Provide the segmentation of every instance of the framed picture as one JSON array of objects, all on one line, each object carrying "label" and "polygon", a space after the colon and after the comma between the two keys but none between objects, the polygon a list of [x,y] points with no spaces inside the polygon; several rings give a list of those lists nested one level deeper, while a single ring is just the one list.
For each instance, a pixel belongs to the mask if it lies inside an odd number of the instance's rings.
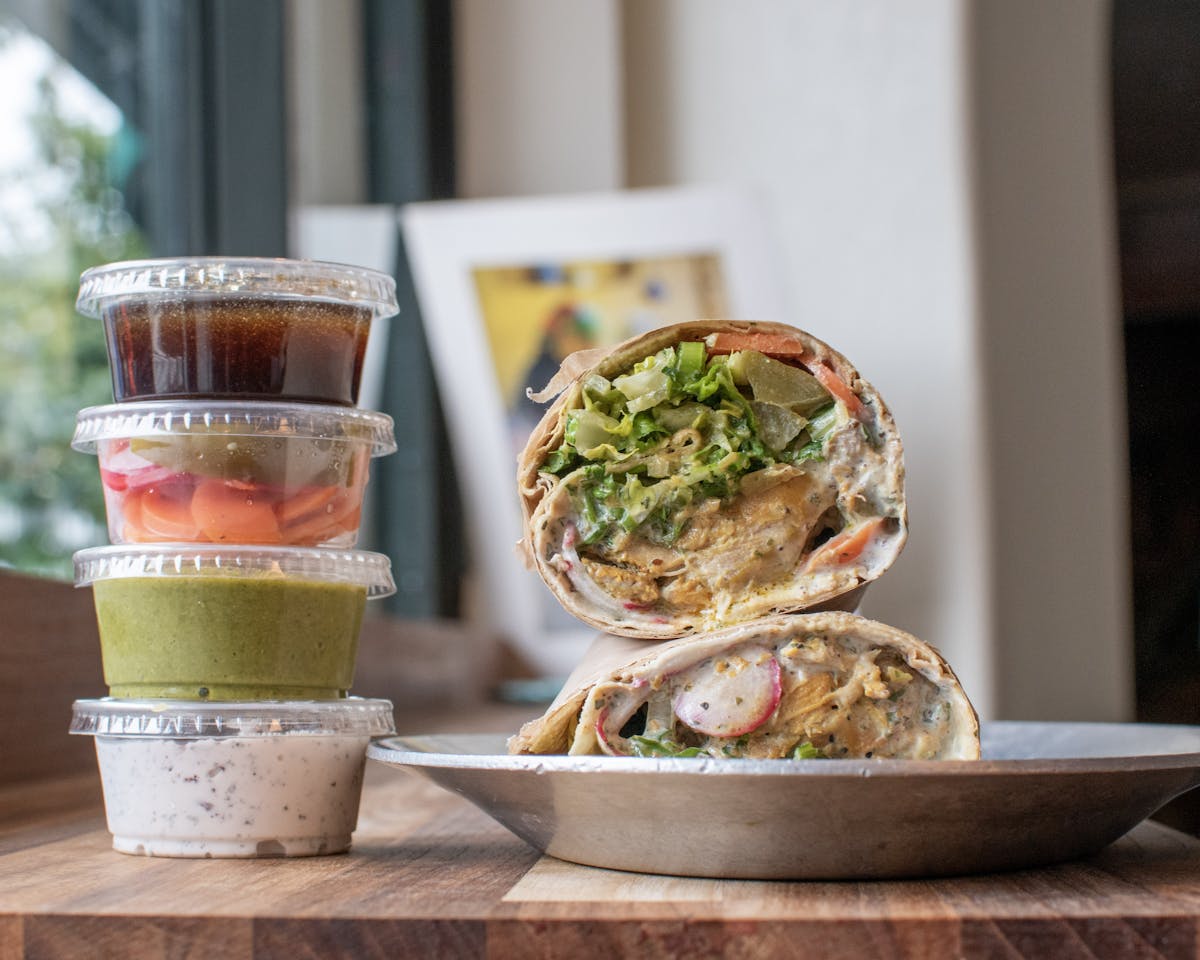
[{"label": "framed picture", "polygon": [[515,460],[545,408],[528,400],[525,389],[545,386],[565,356],[577,349],[612,344],[662,324],[711,316],[786,320],[781,278],[763,213],[751,193],[736,188],[702,187],[528,199],[415,203],[401,209],[403,238],[428,339],[462,490],[469,550],[468,617],[501,631],[526,662],[547,676],[566,676],[595,633],[564,612],[537,575],[526,569],[515,545],[522,535]]}]

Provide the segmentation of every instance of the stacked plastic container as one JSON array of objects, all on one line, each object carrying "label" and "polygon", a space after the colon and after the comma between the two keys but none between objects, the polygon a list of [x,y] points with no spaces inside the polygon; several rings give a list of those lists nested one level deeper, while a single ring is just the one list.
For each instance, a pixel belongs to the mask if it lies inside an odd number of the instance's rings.
[{"label": "stacked plastic container", "polygon": [[97,455],[111,544],[75,554],[75,581],[94,592],[108,697],[75,702],[71,732],[94,735],[114,848],[123,852],[164,856],[294,856],[345,851],[356,823],[366,747],[371,737],[394,732],[390,702],[349,697],[365,601],[395,591],[387,557],[355,549],[371,459],[396,451],[392,418],[356,406],[371,323],[397,313],[394,283],[387,275],[345,265],[270,259],[197,258],[119,263],[88,270],[82,277],[76,308],[104,323],[116,403],[79,411],[73,447]]}]

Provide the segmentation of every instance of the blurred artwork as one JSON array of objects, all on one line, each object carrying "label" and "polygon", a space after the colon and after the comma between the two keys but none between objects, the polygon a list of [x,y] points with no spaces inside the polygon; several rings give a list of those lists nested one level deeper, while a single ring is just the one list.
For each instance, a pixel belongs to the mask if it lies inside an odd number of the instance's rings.
[{"label": "blurred artwork", "polygon": [[520,451],[546,408],[526,398],[526,387],[541,390],[555,374],[564,358],[577,350],[610,345],[664,324],[728,314],[728,302],[718,254],[704,253],[641,259],[473,268],[472,273],[500,393],[504,403],[514,457]]},{"label": "blurred artwork", "polygon": [[776,318],[789,316],[773,235],[760,199],[740,186],[714,184],[581,194],[406,203],[400,213],[404,254],[410,269],[462,487],[469,570],[464,591],[466,617],[505,636],[515,652],[539,675],[562,679],[574,668],[596,632],[566,612],[538,576],[513,557],[513,546],[522,536],[521,506],[515,481],[517,456],[549,406],[528,401],[525,390],[544,388],[567,356],[580,349],[609,346],[662,325],[705,317]]}]

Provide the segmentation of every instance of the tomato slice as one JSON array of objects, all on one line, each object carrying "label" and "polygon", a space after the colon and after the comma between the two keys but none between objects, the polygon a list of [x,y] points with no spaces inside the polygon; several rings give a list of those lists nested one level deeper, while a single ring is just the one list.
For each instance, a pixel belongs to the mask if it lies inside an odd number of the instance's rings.
[{"label": "tomato slice", "polygon": [[885,522],[885,518],[878,517],[865,520],[853,527],[843,531],[816,549],[810,556],[806,564],[808,570],[824,567],[844,566],[857,560],[874,537],[882,532]]},{"label": "tomato slice", "polygon": [[736,351],[753,350],[773,358],[799,360],[808,356],[805,346],[799,341],[782,334],[757,333],[718,332],[709,335],[705,341],[709,354],[728,354]]},{"label": "tomato slice", "polygon": [[859,421],[865,419],[866,411],[860,399],[850,388],[832,369],[822,362],[811,362],[806,365],[824,388],[847,408],[848,412]]}]

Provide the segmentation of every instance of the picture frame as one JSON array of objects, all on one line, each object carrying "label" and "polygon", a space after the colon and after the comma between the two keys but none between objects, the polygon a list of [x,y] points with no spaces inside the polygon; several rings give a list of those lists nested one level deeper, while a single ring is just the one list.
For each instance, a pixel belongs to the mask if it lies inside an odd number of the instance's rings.
[{"label": "picture frame", "polygon": [[[539,343],[590,345],[617,342],[649,325],[699,318],[693,311],[713,304],[725,316],[748,319],[786,319],[784,287],[765,212],[754,193],[739,187],[718,185],[532,198],[422,202],[400,208],[402,233],[448,428],[462,495],[469,562],[464,613],[468,618],[502,634],[527,664],[547,678],[567,675],[596,633],[564,612],[537,574],[526,568],[517,546],[523,530],[516,480],[516,456],[530,430],[529,412],[520,424],[515,413],[527,386],[540,390],[553,372],[541,354],[538,363],[521,363]],[[530,370],[540,371],[543,382],[522,383],[519,376]],[[570,304],[554,301],[569,289]],[[591,334],[591,344],[580,342],[580,331]]]}]

